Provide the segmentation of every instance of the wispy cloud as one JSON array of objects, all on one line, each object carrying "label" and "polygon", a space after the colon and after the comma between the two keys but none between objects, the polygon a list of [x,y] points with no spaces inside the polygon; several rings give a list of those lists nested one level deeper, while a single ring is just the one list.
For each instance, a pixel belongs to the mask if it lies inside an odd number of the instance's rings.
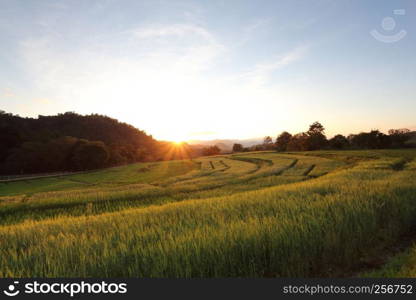
[{"label": "wispy cloud", "polygon": [[305,57],[309,48],[308,46],[302,46],[296,48],[289,52],[283,55],[277,55],[276,58],[267,62],[258,64],[251,70],[242,75],[251,85],[257,86],[261,86],[269,82],[271,75],[276,71],[291,64],[300,60]]},{"label": "wispy cloud", "polygon": [[156,25],[148,26],[134,30],[134,35],[138,38],[142,39],[155,38],[159,38],[172,36],[185,37],[191,35],[195,35],[201,37],[210,42],[215,43],[215,40],[212,34],[207,30],[202,27],[196,25],[188,24],[174,24],[170,25]]}]

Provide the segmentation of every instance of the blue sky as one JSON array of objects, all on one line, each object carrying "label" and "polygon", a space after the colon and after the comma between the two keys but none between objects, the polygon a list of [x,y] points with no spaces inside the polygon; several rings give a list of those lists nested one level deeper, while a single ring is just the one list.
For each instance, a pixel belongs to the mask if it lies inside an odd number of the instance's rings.
[{"label": "blue sky", "polygon": [[[90,1],[50,1],[0,0],[0,109],[24,116],[48,115],[68,111],[105,114],[145,130],[157,138],[173,140],[258,137],[266,135],[276,136],[282,129],[295,133],[305,130],[310,123],[319,120],[326,126],[328,135],[369,130],[409,127],[416,129],[416,55],[415,25],[416,1],[294,1],[245,1],[241,0],[213,1],[139,1],[114,0]],[[377,29],[378,39],[369,33]]]}]

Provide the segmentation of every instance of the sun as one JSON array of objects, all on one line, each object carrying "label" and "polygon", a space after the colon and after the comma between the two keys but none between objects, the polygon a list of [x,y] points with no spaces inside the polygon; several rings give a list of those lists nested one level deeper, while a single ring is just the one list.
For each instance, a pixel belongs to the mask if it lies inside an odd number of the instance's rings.
[{"label": "sun", "polygon": [[179,147],[180,146],[181,146],[186,142],[182,141],[173,141],[173,143],[174,145]]},{"label": "sun", "polygon": [[172,135],[170,138],[166,139],[176,146],[180,146],[187,142],[187,137],[185,135],[181,134],[174,134],[176,135]]}]

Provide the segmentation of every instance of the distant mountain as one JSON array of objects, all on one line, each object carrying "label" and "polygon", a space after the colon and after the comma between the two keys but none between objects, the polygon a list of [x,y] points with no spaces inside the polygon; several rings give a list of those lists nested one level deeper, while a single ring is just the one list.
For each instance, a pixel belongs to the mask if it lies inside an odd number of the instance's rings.
[{"label": "distant mountain", "polygon": [[237,143],[241,144],[245,147],[249,147],[255,145],[260,144],[264,141],[263,140],[262,138],[253,138],[249,139],[226,139],[204,140],[194,140],[188,141],[189,146],[190,145],[199,146],[214,146],[214,145],[220,148],[222,152],[229,152],[231,151],[234,144]]}]

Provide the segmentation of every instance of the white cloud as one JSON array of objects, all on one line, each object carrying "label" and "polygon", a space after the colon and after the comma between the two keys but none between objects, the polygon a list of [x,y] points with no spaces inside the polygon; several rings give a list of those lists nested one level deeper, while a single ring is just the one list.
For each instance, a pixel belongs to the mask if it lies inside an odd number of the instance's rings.
[{"label": "white cloud", "polygon": [[138,38],[143,39],[154,38],[158,38],[172,36],[185,37],[189,37],[189,35],[193,35],[198,36],[202,38],[211,43],[216,43],[215,39],[211,33],[202,27],[196,25],[188,24],[174,24],[172,25],[154,25],[141,28],[134,30],[134,35]]},{"label": "white cloud", "polygon": [[268,83],[272,74],[276,71],[290,64],[300,60],[307,54],[308,48],[307,46],[302,46],[296,48],[289,52],[283,55],[276,56],[276,58],[265,63],[258,64],[251,70],[242,75],[241,77],[246,79],[250,85],[258,87],[264,85]]}]

